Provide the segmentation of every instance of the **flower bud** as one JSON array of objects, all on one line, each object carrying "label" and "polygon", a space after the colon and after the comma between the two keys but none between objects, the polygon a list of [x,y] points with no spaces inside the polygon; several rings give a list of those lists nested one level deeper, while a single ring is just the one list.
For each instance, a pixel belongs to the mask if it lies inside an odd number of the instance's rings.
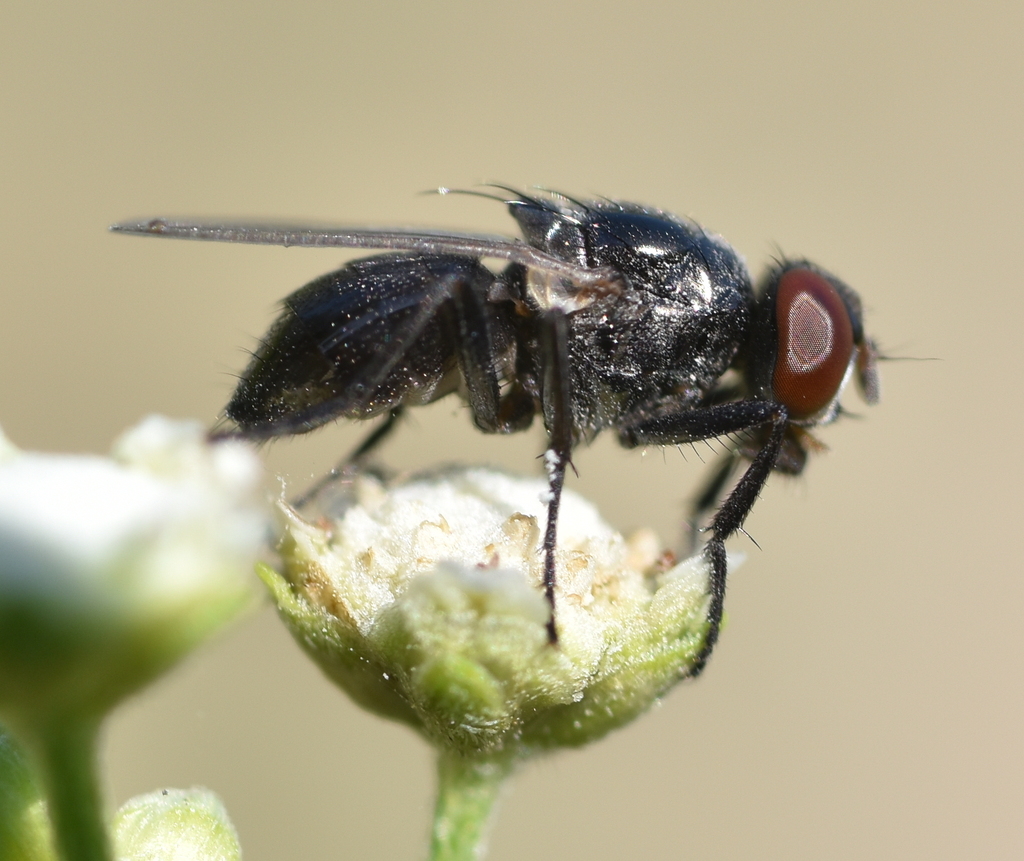
[{"label": "flower bud", "polygon": [[112,832],[116,858],[120,861],[150,861],[154,859],[172,859],[176,861],[240,861],[241,851],[237,834],[220,799],[210,791],[199,787],[188,790],[168,789],[135,797],[122,806],[114,817]]}]

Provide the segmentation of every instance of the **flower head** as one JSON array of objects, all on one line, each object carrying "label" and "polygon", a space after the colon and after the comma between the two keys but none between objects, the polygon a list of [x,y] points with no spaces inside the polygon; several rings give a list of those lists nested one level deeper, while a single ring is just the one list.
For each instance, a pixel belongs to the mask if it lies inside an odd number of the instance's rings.
[{"label": "flower head", "polygon": [[707,569],[700,557],[671,565],[651,532],[641,532],[627,540],[602,521],[593,506],[571,492],[564,493],[559,521],[556,606],[559,643],[550,644],[545,627],[549,612],[542,590],[541,526],[546,515],[546,482],[484,469],[450,468],[387,486],[367,474],[329,487],[318,501],[319,516],[308,520],[281,504],[283,576],[266,568],[263,573],[293,634],[328,674],[364,706],[417,727],[441,748],[469,755],[499,753],[521,756],[542,748],[589,742],[643,712],[688,671],[701,647],[706,626]]},{"label": "flower head", "polygon": [[101,715],[120,698],[158,673],[233,614],[251,595],[247,576],[264,536],[265,520],[259,500],[260,467],[254,455],[241,443],[210,445],[200,425],[153,417],[124,435],[115,445],[112,458],[19,452],[0,435],[0,713],[16,729],[34,721],[84,713]]}]

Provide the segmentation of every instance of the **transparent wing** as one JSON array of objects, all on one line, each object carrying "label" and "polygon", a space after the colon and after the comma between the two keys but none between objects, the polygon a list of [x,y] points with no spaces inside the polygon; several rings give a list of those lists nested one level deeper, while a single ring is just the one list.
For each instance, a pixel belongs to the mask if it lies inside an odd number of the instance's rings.
[{"label": "transparent wing", "polygon": [[155,218],[134,222],[122,222],[109,227],[112,232],[156,237],[235,243],[286,246],[385,249],[503,259],[566,279],[577,288],[601,295],[618,292],[621,286],[621,275],[610,267],[586,268],[550,255],[520,240],[502,236],[416,229],[334,227],[248,223],[211,223],[198,221]]}]

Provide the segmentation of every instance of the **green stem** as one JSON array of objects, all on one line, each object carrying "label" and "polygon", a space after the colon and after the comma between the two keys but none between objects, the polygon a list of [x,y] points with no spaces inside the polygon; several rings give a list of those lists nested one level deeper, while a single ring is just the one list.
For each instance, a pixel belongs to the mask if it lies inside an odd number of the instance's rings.
[{"label": "green stem", "polygon": [[512,770],[513,760],[507,756],[499,758],[465,757],[452,752],[441,751],[438,762],[438,794],[431,842],[430,861],[476,861],[484,856],[486,838],[495,802],[506,779]]},{"label": "green stem", "polygon": [[66,719],[51,722],[35,731],[34,747],[42,769],[56,845],[62,861],[111,861],[112,857],[106,828],[98,779],[96,750],[99,722],[92,719]]}]

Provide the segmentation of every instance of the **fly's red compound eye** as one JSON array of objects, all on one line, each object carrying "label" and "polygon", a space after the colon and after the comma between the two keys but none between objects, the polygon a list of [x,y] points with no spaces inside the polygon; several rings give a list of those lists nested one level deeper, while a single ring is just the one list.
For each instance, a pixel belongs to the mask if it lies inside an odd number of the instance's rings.
[{"label": "fly's red compound eye", "polygon": [[772,379],[773,393],[776,399],[788,409],[793,420],[810,418],[828,406],[837,395],[850,363],[854,348],[852,323],[846,305],[836,290],[825,277],[808,268],[794,268],[782,273],[777,287],[776,316],[778,331],[778,352]]}]

